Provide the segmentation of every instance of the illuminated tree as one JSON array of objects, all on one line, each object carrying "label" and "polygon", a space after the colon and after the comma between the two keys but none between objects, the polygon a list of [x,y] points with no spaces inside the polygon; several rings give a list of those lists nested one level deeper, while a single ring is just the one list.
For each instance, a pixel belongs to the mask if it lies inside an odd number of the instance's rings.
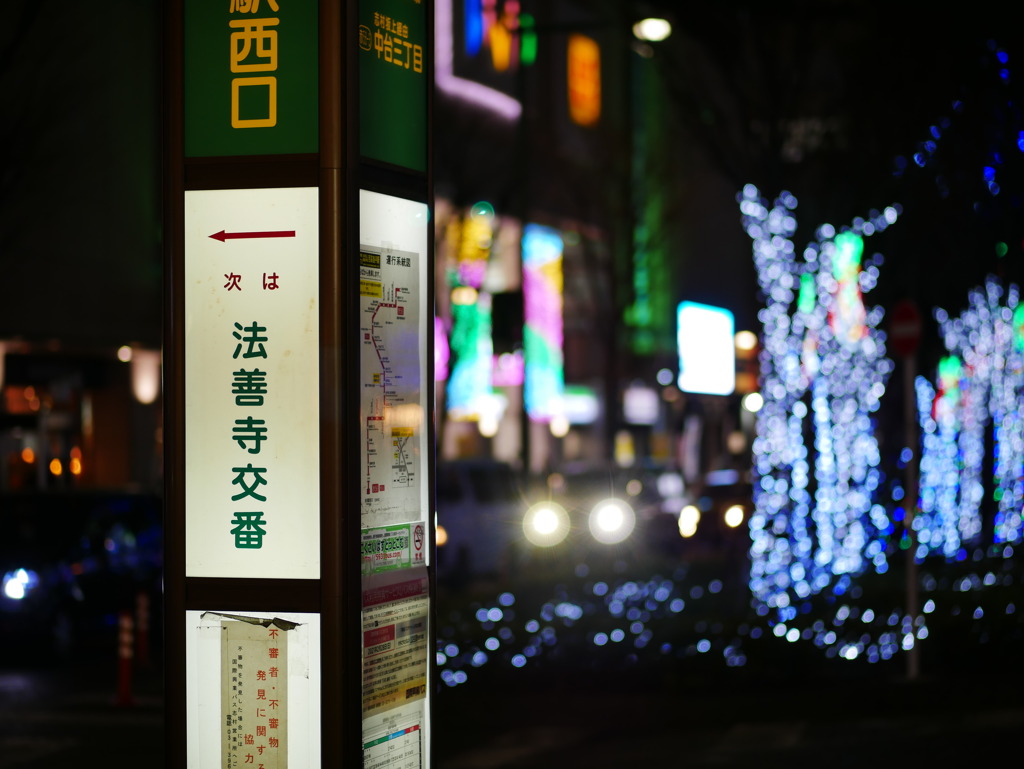
[{"label": "illuminated tree", "polygon": [[996,508],[991,534],[995,543],[1018,543],[1022,538],[1022,507],[1024,503],[1024,414],[1020,405],[1024,390],[1024,308],[1019,303],[1019,290],[1013,285],[1005,294],[998,280],[990,279],[984,288],[970,292],[968,308],[955,318],[940,308],[935,314],[948,355],[939,362],[935,387],[922,376],[915,383],[922,440],[919,507],[914,523],[918,543],[917,558],[936,553],[948,558],[966,558],[966,544],[980,544],[984,531],[982,510],[985,500],[984,466],[990,425],[995,450],[991,496]]},{"label": "illuminated tree", "polygon": [[895,222],[899,212],[891,207],[838,232],[828,224],[819,227],[816,241],[808,245],[799,259],[794,245],[796,197],[783,192],[770,208],[754,185],[747,185],[739,198],[745,230],[753,241],[754,260],[765,305],[759,315],[763,328],[761,367],[763,406],[759,412],[754,447],[754,513],[749,524],[752,536],[750,586],[759,614],[774,610],[781,621],[796,618],[798,603],[834,584],[837,577],[860,574],[870,563],[879,573],[886,570],[885,537],[893,530],[884,507],[875,500],[880,481],[880,455],[872,421],[891,369],[880,330],[881,308],[866,309],[861,296],[877,283],[879,256],[862,265],[864,239]]}]

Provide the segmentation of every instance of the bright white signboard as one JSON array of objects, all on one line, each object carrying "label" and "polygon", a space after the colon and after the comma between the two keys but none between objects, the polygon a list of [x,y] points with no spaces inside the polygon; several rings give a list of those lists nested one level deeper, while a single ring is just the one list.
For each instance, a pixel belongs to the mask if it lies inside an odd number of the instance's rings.
[{"label": "bright white signboard", "polygon": [[681,302],[677,309],[677,332],[679,363],[678,388],[684,392],[729,395],[735,390],[734,315],[726,309],[692,302]]},{"label": "bright white signboard", "polygon": [[185,573],[187,577],[319,579],[319,443],[318,190],[314,188],[189,191],[185,192]]}]

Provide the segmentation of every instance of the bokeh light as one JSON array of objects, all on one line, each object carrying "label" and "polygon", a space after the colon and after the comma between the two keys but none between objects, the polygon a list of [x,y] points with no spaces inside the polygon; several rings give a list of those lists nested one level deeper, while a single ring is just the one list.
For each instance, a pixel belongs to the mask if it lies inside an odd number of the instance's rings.
[{"label": "bokeh light", "polygon": [[686,505],[681,509],[678,521],[678,529],[681,536],[687,538],[695,536],[701,515],[700,511],[695,505]]},{"label": "bokeh light", "polygon": [[591,533],[596,540],[604,544],[615,544],[623,541],[629,537],[635,525],[635,514],[631,506],[624,501],[614,498],[610,498],[597,503],[593,508],[589,516],[588,522]]},{"label": "bokeh light", "polygon": [[[915,382],[921,443],[919,510],[913,522],[917,543],[916,556],[921,559],[934,552],[948,559],[964,559],[966,544],[980,542],[983,532],[981,505],[987,496],[996,504],[992,534],[994,543],[1018,543],[1022,540],[1024,497],[1024,398],[1024,310],[1016,285],[1004,290],[999,281],[992,277],[983,288],[970,291],[968,308],[955,318],[942,309],[934,311],[948,355],[939,362],[935,384],[920,376]],[[990,470],[988,456],[995,456]]]},{"label": "bokeh light", "polygon": [[871,564],[878,572],[887,570],[885,539],[893,529],[887,513],[876,500],[880,477],[880,454],[872,423],[893,364],[885,356],[884,337],[878,329],[883,310],[865,306],[862,295],[876,286],[881,256],[863,259],[865,237],[883,231],[896,220],[896,208],[876,211],[839,230],[827,223],[818,227],[815,240],[798,253],[795,243],[797,198],[785,191],[770,206],[754,185],[746,185],[738,199],[744,227],[752,241],[754,261],[765,304],[758,315],[763,327],[760,359],[762,407],[757,412],[757,437],[754,443],[754,513],[750,516],[751,548],[750,589],[755,603],[784,620],[796,615],[795,605],[824,590],[845,575],[857,575]]},{"label": "bokeh light", "polygon": [[745,516],[744,508],[740,505],[732,505],[725,510],[723,518],[726,525],[731,528],[737,528],[743,523]]},{"label": "bokeh light", "polygon": [[570,520],[567,511],[560,504],[550,501],[546,501],[535,504],[528,509],[523,520],[523,529],[525,537],[533,544],[540,547],[549,547],[554,546],[564,541],[570,530]]}]

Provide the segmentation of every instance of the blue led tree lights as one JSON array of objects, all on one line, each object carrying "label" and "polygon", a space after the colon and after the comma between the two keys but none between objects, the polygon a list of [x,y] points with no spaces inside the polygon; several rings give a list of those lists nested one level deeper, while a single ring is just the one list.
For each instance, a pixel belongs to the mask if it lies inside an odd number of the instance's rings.
[{"label": "blue led tree lights", "polygon": [[992,542],[1016,544],[1022,540],[1022,508],[1024,504],[1024,414],[1020,403],[1024,395],[1024,311],[1016,285],[1005,291],[995,278],[989,278],[984,288],[970,292],[968,308],[955,318],[939,308],[935,313],[948,355],[939,362],[935,386],[922,376],[915,381],[921,437],[919,512],[913,521],[918,543],[916,557],[939,554],[947,558],[964,558],[966,544],[979,544],[984,536],[983,509],[986,503],[985,474],[986,443],[990,435],[995,448],[991,482],[991,501],[994,512],[991,522]]},{"label": "blue led tree lights", "polygon": [[884,507],[874,500],[880,481],[880,456],[872,421],[892,368],[878,326],[883,316],[880,308],[865,308],[862,296],[877,283],[879,257],[862,264],[864,238],[891,225],[899,212],[891,207],[838,233],[831,225],[822,225],[799,259],[794,245],[796,197],[783,192],[770,208],[755,186],[747,184],[739,198],[744,227],[753,242],[753,256],[765,304],[759,315],[764,330],[761,364],[763,407],[758,413],[754,457],[754,514],[751,519],[750,589],[759,613],[784,621],[797,617],[797,604],[834,584],[839,576],[860,574],[870,563],[878,571],[886,571],[885,537],[893,530]]}]

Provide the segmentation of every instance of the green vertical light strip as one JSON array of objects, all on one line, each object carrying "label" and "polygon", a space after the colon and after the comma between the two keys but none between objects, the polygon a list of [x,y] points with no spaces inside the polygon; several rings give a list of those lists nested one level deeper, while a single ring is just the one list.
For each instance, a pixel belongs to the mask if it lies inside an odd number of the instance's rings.
[{"label": "green vertical light strip", "polygon": [[665,183],[658,173],[661,165],[657,159],[669,151],[665,146],[666,138],[659,115],[662,100],[655,71],[648,61],[634,57],[631,70],[633,86],[632,119],[633,144],[632,163],[632,179],[634,222],[632,237],[632,266],[631,283],[633,295],[624,312],[624,320],[629,330],[631,350],[639,354],[671,353],[675,347],[675,307],[673,266],[669,258],[664,222],[666,214]]},{"label": "green vertical light strip", "polygon": [[530,14],[522,13],[519,18],[520,24],[520,61],[523,66],[530,66],[534,64],[537,56],[538,44],[535,18]]}]

